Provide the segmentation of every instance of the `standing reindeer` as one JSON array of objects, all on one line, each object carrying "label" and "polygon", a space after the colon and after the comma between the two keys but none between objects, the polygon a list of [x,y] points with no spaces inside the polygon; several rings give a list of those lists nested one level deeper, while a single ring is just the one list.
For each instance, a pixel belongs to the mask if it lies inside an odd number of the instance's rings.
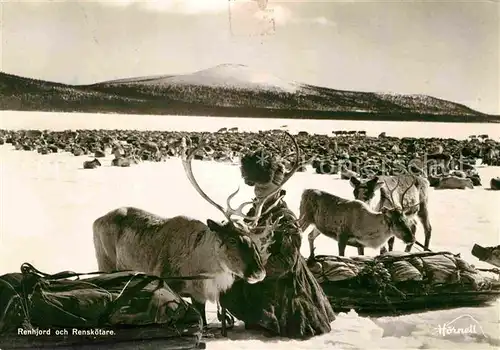
[{"label": "standing reindeer", "polygon": [[[423,226],[425,234],[424,248],[428,249],[430,241],[432,229],[429,218],[428,207],[428,194],[430,185],[428,180],[420,176],[408,175],[397,175],[395,176],[377,176],[369,180],[361,180],[355,177],[351,177],[350,184],[354,188],[353,193],[355,198],[366,203],[375,211],[379,211],[384,207],[390,207],[394,205],[404,209],[407,215],[413,216],[416,214],[420,220]],[[393,236],[388,242],[389,251],[393,251],[394,240]],[[390,199],[388,195],[390,191],[389,186],[393,187]],[[410,252],[412,245],[406,247],[406,251]],[[395,199],[393,196],[395,192]],[[384,248],[381,253],[386,249]]]},{"label": "standing reindeer", "polygon": [[[170,283],[171,288],[181,295],[191,297],[193,305],[201,314],[204,326],[207,325],[205,306],[206,301],[217,302],[221,292],[229,289],[237,276],[251,284],[262,281],[266,275],[260,249],[248,234],[254,226],[233,219],[232,216],[241,212],[241,206],[234,210],[230,204],[231,199],[238,193],[239,189],[227,198],[227,210],[214,202],[201,188],[193,175],[191,163],[193,157],[201,145],[186,154],[183,158],[183,165],[187,176],[193,186],[202,197],[221,212],[228,221],[224,225],[208,219],[206,224],[200,221],[183,216],[164,218],[135,207],[124,207],[116,209],[97,219],[93,225],[94,246],[100,271],[107,272],[118,270],[133,270],[166,278],[189,276],[204,276],[209,278],[185,280]],[[273,224],[267,220],[265,229],[272,229]],[[255,219],[261,214],[259,209]]]},{"label": "standing reindeer", "polygon": [[323,191],[311,189],[305,189],[301,198],[299,224],[302,231],[308,229],[311,224],[315,226],[308,236],[310,251],[310,258],[314,258],[314,241],[321,233],[338,241],[339,256],[344,256],[346,245],[357,247],[359,255],[364,255],[364,247],[379,248],[391,237],[396,236],[408,245],[415,242],[415,223],[403,212],[402,208],[396,206],[392,200],[391,207],[384,207],[379,211],[373,211],[364,201],[345,199]]}]

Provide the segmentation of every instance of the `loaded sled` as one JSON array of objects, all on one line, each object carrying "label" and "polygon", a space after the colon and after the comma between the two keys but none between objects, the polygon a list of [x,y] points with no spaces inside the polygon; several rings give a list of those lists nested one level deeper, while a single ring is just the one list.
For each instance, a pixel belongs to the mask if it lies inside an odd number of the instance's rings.
[{"label": "loaded sled", "polygon": [[[203,330],[201,316],[192,306],[173,291],[163,279],[131,271],[109,273],[83,274],[64,272],[53,275],[44,274],[28,264],[22,264],[21,273],[12,273],[0,276],[0,349],[48,348],[53,349],[149,349],[156,348],[181,350],[205,348],[205,344],[201,340]],[[339,312],[354,310],[363,315],[393,315],[411,312],[457,307],[485,305],[500,298],[500,280],[487,275],[450,252],[429,252],[411,253],[391,252],[376,257],[360,256],[350,258],[337,256],[317,256],[307,261],[307,266],[325,293],[334,311]]]},{"label": "loaded sled", "polygon": [[449,252],[425,252],[413,253],[391,252],[374,257],[360,256],[355,257],[317,256],[308,260],[308,266],[324,290],[335,312],[354,310],[361,314],[370,315],[391,315],[435,309],[443,309],[457,307],[486,305],[500,297],[500,281],[483,273],[456,255]]},{"label": "loaded sled", "polygon": [[92,276],[70,272],[63,272],[53,275],[44,274],[28,264],[22,264],[21,273],[11,273],[0,276],[0,349],[44,348],[57,349],[103,349],[131,349],[154,348],[182,350],[205,348],[201,341],[202,329],[201,316],[192,306],[171,290],[165,281],[157,277],[130,271],[107,273],[96,273]]}]

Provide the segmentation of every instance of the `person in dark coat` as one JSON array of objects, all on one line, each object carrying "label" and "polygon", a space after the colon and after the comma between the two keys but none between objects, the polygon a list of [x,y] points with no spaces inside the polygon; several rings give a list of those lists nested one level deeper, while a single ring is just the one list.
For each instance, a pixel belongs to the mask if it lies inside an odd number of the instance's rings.
[{"label": "person in dark coat", "polygon": [[[246,328],[259,330],[269,336],[278,336],[299,339],[303,339],[330,332],[331,328],[330,323],[336,318],[333,310],[323,290],[307,266],[306,260],[300,255],[301,239],[301,232],[298,226],[296,216],[288,207],[284,199],[287,191],[281,190],[265,203],[254,237],[261,241],[267,276],[261,283],[249,284],[242,280],[237,280],[230,289],[221,295],[220,303],[238,319],[244,322]],[[264,157],[264,151],[258,151],[242,157],[241,174],[246,184],[254,187],[256,199],[263,198],[281,185],[285,176],[285,167],[282,161],[270,156]],[[274,223],[272,232],[264,227],[271,222]],[[247,216],[254,216],[255,206],[248,211]],[[277,204],[268,210],[276,200]]]}]

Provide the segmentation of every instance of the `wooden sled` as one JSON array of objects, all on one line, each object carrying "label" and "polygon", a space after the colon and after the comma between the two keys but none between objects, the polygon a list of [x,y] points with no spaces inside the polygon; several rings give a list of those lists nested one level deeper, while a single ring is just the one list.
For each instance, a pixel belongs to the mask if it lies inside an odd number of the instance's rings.
[{"label": "wooden sled", "polygon": [[335,256],[318,256],[308,261],[308,265],[325,292],[335,312],[347,312],[352,309],[363,315],[394,315],[436,309],[444,309],[456,307],[486,305],[500,297],[500,281],[492,277],[488,277],[456,255],[449,252],[429,252],[411,253],[391,252],[375,257],[360,256],[351,258]]},{"label": "wooden sled", "polygon": [[205,344],[200,342],[202,333],[202,324],[200,315],[192,306],[171,290],[165,281],[157,277],[131,271],[104,273],[78,274],[66,271],[53,275],[44,274],[29,264],[22,264],[21,273],[10,273],[0,277],[0,349],[117,349],[150,349],[154,348],[182,350],[204,348]]}]

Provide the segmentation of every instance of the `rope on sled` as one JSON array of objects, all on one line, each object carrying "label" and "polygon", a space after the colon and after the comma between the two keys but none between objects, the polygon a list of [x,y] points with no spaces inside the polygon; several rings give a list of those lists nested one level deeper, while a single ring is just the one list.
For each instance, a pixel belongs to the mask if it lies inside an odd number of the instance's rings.
[{"label": "rope on sled", "polygon": [[[500,269],[498,268],[488,268],[490,269],[484,268],[475,268],[476,270],[484,272],[489,272],[494,273],[500,275]],[[426,251],[431,252],[432,252],[431,250],[427,248],[417,241],[416,240],[415,244]],[[459,254],[458,255],[459,257]]]},{"label": "rope on sled", "polygon": [[485,272],[490,272],[495,273],[499,275],[500,275],[500,269],[496,268],[487,269],[483,268],[476,268],[477,270]]},{"label": "rope on sled", "polygon": [[[32,265],[28,263],[23,263],[21,266],[21,272],[24,274],[33,274],[38,275],[45,278],[54,280],[57,279],[64,279],[76,277],[78,281],[80,276],[106,274],[111,272],[98,271],[85,273],[78,273],[71,271],[66,271],[60,272],[56,274],[50,274],[44,273],[37,269]],[[155,277],[166,281],[173,280],[201,280],[212,279],[215,278],[209,275],[202,274],[197,275],[187,276],[165,277]],[[118,271],[112,271],[115,272],[135,272],[132,270],[120,270]],[[136,273],[139,275],[145,275],[147,274],[141,273]]]},{"label": "rope on sled", "polygon": [[[47,279],[53,280],[75,278],[83,283],[87,283],[97,289],[101,289],[110,294],[108,291],[91,283],[80,280],[80,276],[91,275],[98,275],[108,273],[106,272],[98,271],[86,273],[78,273],[71,271],[65,271],[54,274],[48,274],[36,269],[31,263],[23,263],[21,266],[21,272],[24,276],[33,275]],[[113,272],[135,272],[120,292],[118,296],[103,315],[103,317],[109,314],[124,302],[124,294],[127,290],[127,296],[131,292],[128,287],[134,278],[138,276],[148,276],[146,274],[130,270]],[[226,330],[234,327],[235,321],[234,316],[229,313],[226,308],[221,306],[217,301],[217,306],[218,310],[217,314],[218,318],[222,323],[222,327],[223,335],[225,335]],[[19,295],[25,317],[23,327],[28,329],[33,328],[29,311],[28,301],[29,297],[27,292],[25,283],[23,283],[23,296]],[[211,275],[199,274],[200,275],[169,277],[165,277],[149,276],[149,277],[165,281],[180,280],[204,280],[213,279]],[[77,316],[59,308],[60,311],[72,316],[77,317]],[[46,300],[46,302],[57,308],[57,306]],[[142,282],[138,286],[143,287]],[[144,282],[148,283],[151,282],[147,280]],[[137,288],[133,288],[135,291]]]}]

